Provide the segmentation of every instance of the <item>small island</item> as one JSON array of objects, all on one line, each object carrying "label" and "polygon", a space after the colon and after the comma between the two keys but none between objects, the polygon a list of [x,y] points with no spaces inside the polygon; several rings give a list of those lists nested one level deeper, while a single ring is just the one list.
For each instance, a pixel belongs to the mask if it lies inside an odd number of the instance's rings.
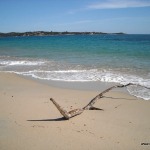
[{"label": "small island", "polygon": [[69,32],[67,31],[63,32],[59,32],[49,31],[51,32],[45,31],[36,31],[32,32],[14,32],[4,33],[0,33],[0,37],[7,37],[20,36],[18,37],[27,36],[44,36],[59,35],[93,35],[108,34],[115,34],[119,35],[124,34],[126,34],[122,32],[116,33],[112,33],[96,32]]}]

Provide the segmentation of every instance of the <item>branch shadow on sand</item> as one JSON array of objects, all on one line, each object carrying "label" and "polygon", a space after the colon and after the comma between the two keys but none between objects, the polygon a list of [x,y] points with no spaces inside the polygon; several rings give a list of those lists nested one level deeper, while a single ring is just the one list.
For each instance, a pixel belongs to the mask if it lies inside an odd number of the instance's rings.
[{"label": "branch shadow on sand", "polygon": [[[68,120],[64,117],[60,117],[62,118],[48,119],[38,119],[32,120],[28,120],[26,121],[36,122],[49,121],[66,121]],[[103,98],[112,99],[117,99],[130,100],[134,100],[134,101],[138,99],[134,98],[136,99],[128,98],[115,97],[103,96]],[[102,109],[93,107],[96,109],[89,109],[92,110],[104,110]]]},{"label": "branch shadow on sand", "polygon": [[118,99],[122,100],[120,99],[125,100],[137,100],[137,98],[134,99],[130,98],[120,98],[122,97],[119,98],[106,96],[103,96],[103,98],[112,99]]},{"label": "branch shadow on sand", "polygon": [[36,122],[45,121],[64,121],[68,120],[64,117],[60,117],[62,118],[50,119],[38,119],[32,120],[28,120],[26,121],[31,121],[35,122],[38,121]]}]

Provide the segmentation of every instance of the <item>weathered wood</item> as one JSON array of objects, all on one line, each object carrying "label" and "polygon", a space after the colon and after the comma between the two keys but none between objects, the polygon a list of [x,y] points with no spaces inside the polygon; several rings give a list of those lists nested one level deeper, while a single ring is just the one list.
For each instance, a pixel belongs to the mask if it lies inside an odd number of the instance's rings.
[{"label": "weathered wood", "polygon": [[50,99],[59,111],[66,119],[69,119],[71,116],[68,112],[61,107],[53,98],[50,98]]},{"label": "weathered wood", "polygon": [[150,89],[150,88],[137,84],[129,83],[125,85],[116,85],[109,88],[105,90],[92,99],[85,107],[82,108],[85,110],[91,110],[91,109],[97,100],[103,97],[104,94],[115,88],[121,88],[126,87],[131,85],[135,85],[144,87],[145,88]]},{"label": "weathered wood", "polygon": [[79,109],[75,109],[68,112],[61,107],[53,98],[50,98],[50,99],[59,111],[66,119],[69,119],[73,117],[82,113],[83,113],[84,109],[80,109],[79,107]]},{"label": "weathered wood", "polygon": [[84,110],[102,110],[104,109],[97,108],[93,106],[96,102],[98,99],[103,98],[103,95],[111,90],[115,88],[121,88],[126,87],[131,85],[135,85],[144,87],[145,88],[150,89],[150,88],[137,84],[129,83],[125,85],[116,85],[109,88],[105,90],[92,99],[85,107],[76,109],[73,110],[68,112],[61,107],[53,98],[50,98],[50,99],[62,115],[67,119],[69,119],[73,117],[81,114],[81,112],[82,114]]}]

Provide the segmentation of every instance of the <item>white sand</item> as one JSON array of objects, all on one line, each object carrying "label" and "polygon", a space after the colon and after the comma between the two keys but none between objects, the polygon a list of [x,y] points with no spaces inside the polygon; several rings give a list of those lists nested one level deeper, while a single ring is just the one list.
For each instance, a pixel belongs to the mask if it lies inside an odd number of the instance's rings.
[{"label": "white sand", "polygon": [[82,91],[63,89],[56,88],[41,84],[34,81],[25,79],[14,74],[4,73],[0,73],[0,150],[73,150],[115,150],[150,150],[150,145],[141,145],[141,143],[150,143],[150,101],[141,100],[129,95],[117,92],[110,92],[106,94],[106,98],[100,99],[95,106],[104,109],[104,111],[90,110],[86,111],[82,114],[67,121],[61,119],[61,115],[55,107],[48,99],[52,97],[61,105],[68,110],[85,106],[92,98],[98,94],[97,92]]}]

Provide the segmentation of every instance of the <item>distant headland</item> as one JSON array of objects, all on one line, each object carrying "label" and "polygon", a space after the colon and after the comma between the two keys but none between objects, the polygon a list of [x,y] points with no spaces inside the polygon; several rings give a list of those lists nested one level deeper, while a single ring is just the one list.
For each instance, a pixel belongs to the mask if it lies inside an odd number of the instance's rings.
[{"label": "distant headland", "polygon": [[124,34],[126,34],[122,32],[116,33],[112,33],[96,32],[67,32],[69,31],[61,32],[56,32],[52,31],[48,32],[44,31],[36,31],[32,32],[14,32],[4,33],[0,33],[0,37],[6,37],[21,36],[19,37],[26,36],[44,36],[59,35],[92,35],[107,34],[115,34],[119,35]]}]

